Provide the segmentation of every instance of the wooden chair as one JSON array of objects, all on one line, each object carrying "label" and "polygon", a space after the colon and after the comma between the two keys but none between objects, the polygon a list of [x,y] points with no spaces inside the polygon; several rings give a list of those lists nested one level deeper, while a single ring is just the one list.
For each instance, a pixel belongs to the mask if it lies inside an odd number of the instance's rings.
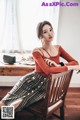
[{"label": "wooden chair", "polygon": [[[34,114],[35,115],[35,119],[33,120],[47,120],[48,117],[51,116],[51,115],[61,119],[62,120],[64,120],[64,106],[65,98],[68,88],[71,78],[73,71],[71,70],[68,71],[56,74],[51,74],[49,77],[48,86],[47,84],[46,94],[44,99],[39,101],[38,102],[31,105],[27,108],[28,112],[30,112]],[[54,112],[58,109],[60,109],[60,115],[54,114]]]}]

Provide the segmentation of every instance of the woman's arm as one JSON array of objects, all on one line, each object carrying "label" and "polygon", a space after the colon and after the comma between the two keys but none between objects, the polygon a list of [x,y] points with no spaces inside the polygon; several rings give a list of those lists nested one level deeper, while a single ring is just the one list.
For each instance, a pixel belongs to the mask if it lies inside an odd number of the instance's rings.
[{"label": "woman's arm", "polygon": [[50,74],[51,73],[57,73],[61,72],[66,71],[68,70],[67,66],[63,66],[53,67],[55,66],[50,67],[46,64],[42,56],[38,51],[34,51],[33,53],[33,57],[35,61],[43,71],[46,75]]},{"label": "woman's arm", "polygon": [[54,66],[57,67],[62,65],[56,63],[56,62],[51,60],[47,58],[48,59],[44,59],[45,62],[50,66]]},{"label": "woman's arm", "polygon": [[72,66],[67,66],[68,70],[75,70],[79,72],[80,72],[80,65],[74,65]]},{"label": "woman's arm", "polygon": [[[67,65],[67,66],[78,65],[78,62],[72,57],[60,46],[57,46],[61,48],[59,48],[60,56],[62,57],[69,62],[65,64],[62,62],[61,62],[58,64],[55,62],[47,58],[46,60],[45,58],[45,62],[50,66],[57,66],[55,67],[62,66]],[[76,67],[77,67],[78,66],[76,66]],[[72,68],[72,67],[71,66],[71,68]]]},{"label": "woman's arm", "polygon": [[78,71],[79,74],[80,72],[80,64],[71,56],[60,46],[59,51],[60,49],[60,56],[64,58],[64,59],[68,61],[69,62],[64,65],[67,66],[68,70],[74,70]]},{"label": "woman's arm", "polygon": [[60,56],[66,60],[67,60],[68,63],[66,63],[67,66],[72,65],[78,65],[78,62],[70,55],[60,46],[59,47]]}]

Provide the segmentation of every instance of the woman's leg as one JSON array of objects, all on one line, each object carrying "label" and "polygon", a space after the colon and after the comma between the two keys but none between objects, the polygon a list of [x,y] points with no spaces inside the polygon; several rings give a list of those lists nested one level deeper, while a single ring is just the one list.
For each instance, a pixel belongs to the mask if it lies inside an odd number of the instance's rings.
[{"label": "woman's leg", "polygon": [[[11,94],[14,94],[14,92],[16,96],[16,93],[18,91],[20,91],[20,87],[18,88],[17,84],[21,84],[21,86],[25,83],[21,81],[24,81],[24,78],[28,75],[26,75],[22,77],[14,86],[10,91],[10,92],[7,93],[5,97],[4,95],[4,99],[3,97],[2,100],[0,102],[0,108],[1,110],[1,106],[7,106],[5,105],[10,106],[14,106],[15,109],[19,106],[22,101],[22,99],[17,99],[14,101],[13,99],[13,102],[11,98],[11,100],[7,100],[5,99],[16,97]],[[9,102],[12,101],[11,103]],[[19,95],[19,94],[18,93],[18,95]]]},{"label": "woman's leg", "polygon": [[14,109],[17,109],[20,104],[21,104],[22,100],[21,98],[19,99],[18,99],[11,103],[9,106],[14,106]]},{"label": "woman's leg", "polygon": [[[16,100],[9,105],[10,106],[14,106],[14,109],[18,109],[17,108],[20,104],[22,101],[22,99],[18,99]],[[4,102],[2,101],[0,101],[0,110],[2,106],[6,106]]]},{"label": "woman's leg", "polygon": [[[45,90],[45,86],[47,81],[46,80],[43,75],[41,78],[41,75],[35,73],[31,74],[33,73],[29,74],[21,78],[15,85],[9,93],[8,91],[8,93],[2,100],[4,103],[5,104],[8,106],[14,106],[14,109],[16,109],[16,111],[20,110],[27,106],[28,106],[33,103],[40,99],[44,96],[43,93]],[[2,102],[1,105],[3,104]]]},{"label": "woman's leg", "polygon": [[[28,75],[29,77],[29,74],[24,75],[26,76],[21,77],[21,78],[14,86],[10,91],[10,92],[7,93],[5,97],[4,95],[4,97],[0,102],[0,108],[1,110],[1,106],[7,106],[5,105],[10,106],[14,106],[14,109],[17,109],[19,105],[20,105],[23,100],[23,98],[22,98],[24,93],[23,92],[22,87],[26,84],[24,83],[28,80],[26,79]],[[17,98],[14,100],[13,98],[17,96],[15,95],[20,96],[21,96],[21,98]],[[31,73],[30,76],[34,76],[32,74]],[[10,100],[8,100],[9,97]],[[30,78],[31,78],[32,77],[30,77]]]}]

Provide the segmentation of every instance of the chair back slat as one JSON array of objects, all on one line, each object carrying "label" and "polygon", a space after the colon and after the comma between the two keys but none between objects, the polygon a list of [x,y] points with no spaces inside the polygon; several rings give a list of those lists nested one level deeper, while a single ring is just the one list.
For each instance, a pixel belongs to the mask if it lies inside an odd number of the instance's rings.
[{"label": "chair back slat", "polygon": [[48,82],[47,90],[46,95],[47,107],[50,107],[51,106],[60,100],[64,100],[65,98],[66,93],[71,79],[72,73],[74,71],[70,70],[68,71],[56,74],[51,74],[49,78],[50,78]]}]

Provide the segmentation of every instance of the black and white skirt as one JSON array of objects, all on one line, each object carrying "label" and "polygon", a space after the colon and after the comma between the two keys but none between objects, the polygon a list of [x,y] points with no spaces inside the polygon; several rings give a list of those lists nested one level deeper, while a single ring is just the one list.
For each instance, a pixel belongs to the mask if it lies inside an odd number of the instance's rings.
[{"label": "black and white skirt", "polygon": [[8,105],[8,106],[13,102],[16,100],[20,99],[21,97],[22,101],[19,106],[16,110],[17,111],[19,111],[26,107],[27,107],[31,104],[42,99],[43,97],[44,99],[47,84],[48,82],[48,78],[45,76],[41,74],[35,72],[31,72],[33,73],[30,73],[22,77],[15,85],[11,90],[11,91],[7,93],[7,95],[1,100],[6,104],[4,105]]}]

